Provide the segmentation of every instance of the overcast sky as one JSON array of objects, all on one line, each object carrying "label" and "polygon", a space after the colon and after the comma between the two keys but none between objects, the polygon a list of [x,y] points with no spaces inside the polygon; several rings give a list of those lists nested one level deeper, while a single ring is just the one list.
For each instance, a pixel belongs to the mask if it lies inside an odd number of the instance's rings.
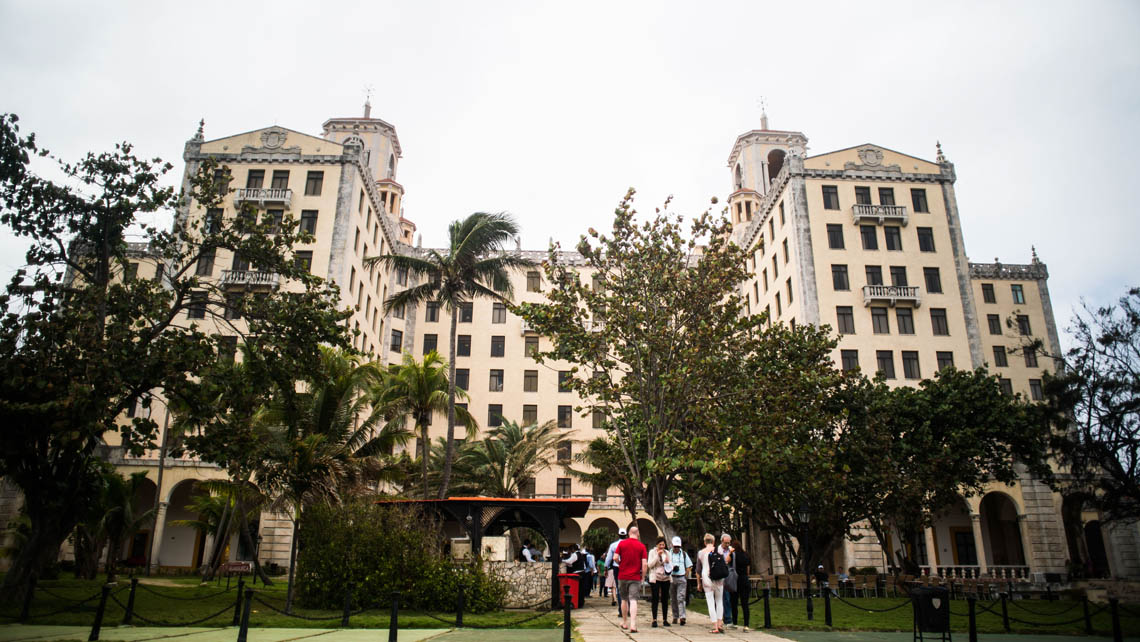
[{"label": "overcast sky", "polygon": [[[477,210],[510,211],[521,221],[524,248],[543,249],[550,237],[571,245],[588,226],[607,228],[615,205],[629,185],[638,188],[640,208],[650,209],[672,193],[676,210],[694,213],[732,188],[726,160],[736,136],[759,126],[758,99],[766,96],[771,128],[803,131],[813,154],[870,142],[932,160],[937,139],[957,170],[957,193],[970,260],[1028,263],[1032,244],[1049,267],[1055,314],[1063,328],[1080,298],[1103,304],[1140,282],[1140,213],[1128,201],[1137,182],[1140,4],[1133,2],[741,2],[737,3],[517,2],[73,2],[0,0],[0,111],[15,112],[51,151],[69,160],[127,139],[145,156],[160,156],[176,164],[169,183],[180,179],[182,147],[204,117],[208,139],[275,124],[317,135],[326,117],[360,114],[365,86],[374,86],[373,114],[396,126],[404,152],[397,179],[406,187],[405,215],[417,223],[427,245],[442,243],[447,222]],[[22,263],[22,245],[0,230],[0,267],[4,280]]]}]

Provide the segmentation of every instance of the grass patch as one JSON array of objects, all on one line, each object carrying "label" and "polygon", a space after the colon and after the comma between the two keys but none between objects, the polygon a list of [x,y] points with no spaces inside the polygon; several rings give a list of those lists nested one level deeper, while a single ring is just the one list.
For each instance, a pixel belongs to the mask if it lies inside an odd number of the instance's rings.
[{"label": "grass patch", "polygon": [[[907,598],[845,598],[849,605],[832,598],[832,628],[825,625],[824,600],[813,598],[814,620],[807,621],[805,600],[801,598],[770,598],[770,606],[773,628],[783,630],[912,631],[913,613]],[[1081,602],[1071,601],[1019,600],[1007,604],[1012,633],[1085,635]],[[1005,633],[1002,621],[1000,602],[977,601],[976,624],[978,633]],[[1094,634],[1111,636],[1112,632],[1111,616],[1107,605],[1090,604]],[[1123,605],[1120,612],[1121,628],[1126,636],[1140,634],[1140,607]],[[965,599],[951,600],[951,627],[954,632],[968,632],[968,604]],[[763,624],[763,602],[759,601],[751,605],[750,628],[761,628]],[[689,608],[707,618],[706,602],[703,593],[693,595]],[[895,606],[900,607],[888,612],[873,612],[866,609],[886,609]],[[742,611],[738,608],[738,617],[743,618]],[[983,611],[983,607],[990,608],[992,612]]]},{"label": "grass patch", "polygon": [[[133,624],[144,627],[152,624],[189,626],[202,618],[209,618],[193,626],[227,626],[232,624],[236,593],[236,579],[226,591],[225,581],[201,586],[197,578],[161,578],[164,584],[147,584],[142,580],[136,592]],[[63,579],[41,582],[37,588],[28,624],[92,626],[99,597],[78,605],[74,603],[99,595],[103,581]],[[302,619],[280,614],[254,600],[250,620],[250,627],[339,628],[342,614],[341,610],[329,610],[294,608],[294,613],[311,619]],[[537,611],[519,610],[464,615],[464,625],[476,628],[504,628],[510,626],[532,629],[559,628],[562,624],[561,612],[548,613],[526,622],[519,621],[538,615]],[[454,623],[455,613],[429,613],[400,610],[398,626],[402,629],[428,629],[449,628],[441,620]],[[350,618],[350,628],[389,628],[390,597],[383,596],[378,605],[373,605],[363,613]],[[115,626],[121,623],[125,614],[124,606],[128,601],[130,581],[122,580],[113,591],[114,599],[108,599],[103,626]],[[253,586],[255,597],[283,611],[286,595],[286,583],[282,581],[267,587],[259,583]],[[19,615],[20,605],[0,604],[0,622],[10,622]],[[360,609],[361,604],[354,604],[354,612]]]}]

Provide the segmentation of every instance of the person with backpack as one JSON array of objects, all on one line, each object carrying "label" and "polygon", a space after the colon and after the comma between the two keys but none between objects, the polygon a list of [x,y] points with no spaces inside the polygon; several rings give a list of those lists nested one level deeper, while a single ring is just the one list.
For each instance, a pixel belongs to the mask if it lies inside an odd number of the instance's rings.
[{"label": "person with backpack", "polygon": [[712,626],[710,633],[724,633],[724,614],[723,610],[724,588],[724,580],[728,574],[728,566],[722,554],[715,548],[715,537],[710,533],[706,533],[703,539],[705,546],[698,554],[698,561],[700,568],[700,576],[698,580],[698,590],[705,593],[709,616]]},{"label": "person with backpack", "polygon": [[682,548],[682,539],[675,535],[672,539],[672,550],[669,554],[671,563],[670,580],[670,601],[673,613],[673,623],[678,623],[682,626],[686,624],[685,609],[687,605],[688,572],[693,566],[690,556]]},{"label": "person with backpack", "polygon": [[[736,629],[732,615],[734,609],[735,593],[736,587],[734,581],[726,581],[723,596],[723,602],[722,607],[724,615],[725,624],[730,628]],[[727,533],[722,533],[721,538],[721,544],[716,551],[723,557],[728,568],[733,568],[733,550],[731,544],[731,536]]]},{"label": "person with backpack", "polygon": [[604,566],[607,574],[606,585],[610,592],[611,600],[611,606],[618,606],[619,611],[618,618],[622,617],[620,605],[618,601],[617,589],[618,585],[617,572],[617,564],[614,563],[613,557],[619,543],[628,537],[625,527],[618,530],[618,539],[612,542],[609,546],[605,557]]}]

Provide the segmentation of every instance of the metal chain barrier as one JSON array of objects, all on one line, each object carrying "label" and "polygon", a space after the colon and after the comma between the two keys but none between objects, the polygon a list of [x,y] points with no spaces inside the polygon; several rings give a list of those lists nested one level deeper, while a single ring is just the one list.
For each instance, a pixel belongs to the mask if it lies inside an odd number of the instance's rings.
[{"label": "metal chain barrier", "polygon": [[1131,617],[1140,617],[1140,612],[1135,611],[1122,605],[1118,605],[1119,611]]},{"label": "metal chain barrier", "polygon": [[67,602],[71,602],[75,605],[80,605],[100,597],[101,592],[97,592],[86,599],[78,600],[55,593],[41,586],[37,586],[36,590],[54,598]]},{"label": "metal chain barrier", "polygon": [[[975,607],[977,610],[976,615],[981,612],[988,612],[999,616],[1001,615],[991,608],[1000,602],[1000,600],[995,600],[990,603],[988,607],[975,601]],[[960,617],[969,617],[968,613],[957,613],[952,610],[948,610],[950,615]]]},{"label": "metal chain barrier", "polygon": [[[72,612],[77,608],[82,606],[91,601],[100,597],[102,593],[101,592],[91,596],[84,600],[79,602],[75,602],[59,610],[47,613],[39,614],[33,614],[29,613],[29,620],[47,617],[65,613]],[[120,592],[128,587],[124,587],[115,592]],[[37,590],[43,590],[42,588]]]},{"label": "metal chain barrier", "polygon": [[893,611],[901,608],[910,605],[910,601],[905,601],[895,606],[884,609],[874,609],[854,604],[837,595],[833,597],[843,603],[854,608],[865,611],[875,613],[883,613]]},{"label": "metal chain barrier", "polygon": [[[1084,623],[1085,619],[1083,615],[1081,617],[1071,620],[1060,622],[1053,622],[1047,623],[1026,621],[1009,616],[1009,621],[1029,626],[1040,627],[1065,626],[1080,622]],[[1090,613],[1090,618],[1095,616],[1107,610],[1107,609],[1103,607]]]},{"label": "metal chain barrier", "polygon": [[150,593],[163,598],[168,599],[186,601],[191,601],[207,599],[219,596],[235,590],[236,587],[227,589],[201,596],[188,597],[171,595],[157,591],[147,585],[140,582],[137,586]]},{"label": "metal chain barrier", "polygon": [[1054,613],[1044,613],[1032,610],[1020,604],[1025,600],[1009,600],[1010,604],[1031,614],[1045,617],[1062,615],[1083,605],[1081,602],[1077,602],[1065,610]]},{"label": "metal chain barrier", "polygon": [[[154,626],[171,627],[182,627],[198,625],[223,614],[229,613],[233,610],[233,605],[226,605],[223,609],[217,612],[196,620],[184,622],[170,622],[158,620],[153,620],[142,615],[135,610],[132,613],[133,617],[137,618],[143,622]],[[113,593],[110,598],[121,608],[126,612],[127,608]]]},{"label": "metal chain barrier", "polygon": [[254,593],[252,600],[257,602],[275,612],[281,615],[309,621],[321,621],[338,620],[342,619],[343,615],[339,613],[335,615],[327,616],[307,616],[299,614],[286,612],[284,609],[280,609],[273,605],[263,600]]}]

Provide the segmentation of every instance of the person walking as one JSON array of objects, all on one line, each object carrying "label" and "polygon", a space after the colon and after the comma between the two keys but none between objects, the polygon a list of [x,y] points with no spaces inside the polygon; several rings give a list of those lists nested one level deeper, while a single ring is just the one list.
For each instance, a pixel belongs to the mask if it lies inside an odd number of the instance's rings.
[{"label": "person walking", "polygon": [[596,559],[593,553],[586,548],[582,548],[581,551],[585,554],[586,570],[586,592],[585,594],[588,598],[592,593],[594,586],[596,575]]},{"label": "person walking", "polygon": [[[686,622],[685,611],[687,600],[688,571],[692,568],[692,562],[690,557],[682,548],[682,539],[675,535],[672,539],[672,549],[669,553],[671,567],[669,571],[670,582],[669,589],[669,602],[672,606],[674,624],[678,623],[683,626]],[[668,611],[663,614],[665,625],[669,627],[668,618]]]},{"label": "person walking", "polygon": [[670,626],[668,615],[668,599],[670,582],[671,560],[669,552],[666,548],[666,539],[660,535],[653,550],[649,552],[648,563],[648,578],[651,594],[652,629],[658,626],[657,620],[658,608],[659,604],[662,612],[664,626]]},{"label": "person walking", "polygon": [[[698,581],[698,590],[704,592],[708,609],[709,616],[712,626],[710,633],[724,633],[723,592],[724,578],[727,574],[727,565],[715,546],[715,537],[710,533],[706,533],[703,538],[705,546],[698,554],[698,560],[700,568],[700,575]],[[726,574],[720,574],[722,568]]]},{"label": "person walking", "polygon": [[[722,607],[724,615],[725,624],[730,628],[735,628],[734,620],[732,616],[733,610],[733,601],[735,594],[726,586],[723,592],[723,603]],[[732,566],[732,559],[731,536],[727,533],[722,533],[721,538],[721,544],[717,549],[724,559],[726,565]]]},{"label": "person walking", "polygon": [[586,555],[580,551],[577,544],[571,544],[569,548],[567,557],[562,559],[562,563],[566,565],[566,572],[575,574],[578,578],[578,604],[580,608],[584,603],[586,592]]},{"label": "person walking", "polygon": [[639,529],[635,526],[629,529],[629,537],[621,541],[615,549],[614,558],[618,566],[618,592],[619,606],[622,610],[621,628],[633,633],[637,632],[636,618],[637,614],[637,603],[640,596],[641,585],[647,575],[647,563],[648,553],[646,548],[639,540]]},{"label": "person walking", "polygon": [[628,536],[625,527],[618,530],[618,539],[611,543],[607,550],[604,563],[607,574],[607,586],[610,590],[611,600],[611,606],[618,606],[618,616],[621,617],[621,608],[618,603],[617,586],[617,570],[613,560],[614,553],[618,544]]},{"label": "person walking", "polygon": [[[739,540],[734,539],[731,543],[733,551],[732,566],[735,570],[737,575],[737,587],[732,608],[732,621],[740,625],[742,621],[744,631],[749,631],[750,619],[750,607],[749,603],[751,587],[748,577],[750,572],[751,560],[747,552],[743,549]],[[742,612],[743,620],[737,619],[737,610],[738,606]]]}]

